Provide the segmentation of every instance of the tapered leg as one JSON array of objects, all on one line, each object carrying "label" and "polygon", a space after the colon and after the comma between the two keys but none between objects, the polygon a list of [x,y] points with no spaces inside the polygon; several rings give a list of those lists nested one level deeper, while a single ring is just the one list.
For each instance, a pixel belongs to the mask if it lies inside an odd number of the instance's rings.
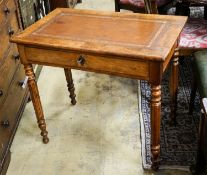
[{"label": "tapered leg", "polygon": [[178,50],[176,50],[174,55],[172,59],[171,68],[170,85],[169,84],[170,88],[170,89],[171,104],[170,105],[171,109],[170,120],[170,124],[174,124],[175,126],[176,122],[176,118],[177,104],[178,85],[178,64],[179,66],[178,58],[179,60],[178,54]]},{"label": "tapered leg", "polygon": [[48,133],[46,129],[46,125],[43,112],[42,107],[38,90],[37,84],[35,80],[35,75],[33,71],[33,68],[31,64],[27,64],[29,65],[24,65],[25,73],[27,77],[28,75],[28,85],[32,102],[33,104],[36,115],[38,125],[41,131],[41,135],[43,138],[43,143],[45,143],[45,144],[49,142]]},{"label": "tapered leg", "polygon": [[157,169],[159,168],[159,164],[160,160],[159,161],[160,151],[160,124],[161,106],[161,86],[159,85],[152,85],[151,92],[152,96],[151,94],[151,143],[152,161],[152,169],[156,170]]},{"label": "tapered leg", "polygon": [[71,69],[65,68],[64,70],[66,78],[68,90],[70,94],[71,102],[74,106],[76,103],[76,99],[75,98],[76,96],[74,90],[75,92],[75,90],[72,77]]},{"label": "tapered leg", "polygon": [[114,0],[115,6],[115,12],[120,12],[120,9],[119,0]]},{"label": "tapered leg", "polygon": [[154,14],[158,14],[158,11],[156,3],[157,3],[156,0],[151,0],[151,13]]}]

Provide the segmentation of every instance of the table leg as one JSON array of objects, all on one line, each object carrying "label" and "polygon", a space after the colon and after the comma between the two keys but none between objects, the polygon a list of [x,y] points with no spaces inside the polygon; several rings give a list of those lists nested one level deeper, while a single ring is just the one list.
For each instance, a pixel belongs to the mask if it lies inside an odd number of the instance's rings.
[{"label": "table leg", "polygon": [[170,88],[170,96],[171,100],[170,107],[171,107],[170,122],[171,125],[176,124],[176,119],[177,103],[178,86],[178,67],[179,63],[178,50],[176,50],[174,55],[172,59],[171,66],[171,67],[170,86],[169,84]]},{"label": "table leg", "polygon": [[207,21],[207,6],[204,6],[204,19],[206,19]]},{"label": "table leg", "polygon": [[32,65],[30,64],[26,65],[24,65],[25,73],[27,77],[28,75],[28,85],[32,102],[33,104],[36,115],[38,125],[41,131],[41,135],[43,138],[43,143],[45,143],[45,144],[49,142],[48,133],[46,129],[46,125],[43,112],[41,103],[38,89],[37,84],[35,80],[35,76]]},{"label": "table leg", "polygon": [[73,82],[71,69],[67,68],[64,68],[64,70],[66,78],[68,90],[70,94],[71,102],[74,106],[76,103],[76,99],[75,98],[76,96],[74,91],[75,91],[74,85]]},{"label": "table leg", "polygon": [[161,86],[159,85],[152,85],[151,92],[152,96],[151,94],[151,143],[152,161],[152,169],[156,170],[157,169],[159,168],[159,164],[160,148],[160,125],[161,107]]},{"label": "table leg", "polygon": [[179,2],[177,3],[176,4],[176,8],[175,15],[185,16],[189,16],[190,14],[190,7],[189,9],[190,3],[188,2]]},{"label": "table leg", "polygon": [[158,14],[157,3],[157,1],[155,0],[151,0],[151,13],[154,14]]}]

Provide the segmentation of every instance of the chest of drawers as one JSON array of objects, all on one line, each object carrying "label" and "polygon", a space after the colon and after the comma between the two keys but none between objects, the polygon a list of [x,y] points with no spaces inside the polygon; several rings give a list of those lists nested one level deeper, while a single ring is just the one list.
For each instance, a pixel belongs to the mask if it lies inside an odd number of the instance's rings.
[{"label": "chest of drawers", "polygon": [[5,174],[7,167],[9,163],[10,155],[10,147],[20,119],[28,97],[28,93],[27,86],[25,86],[26,82],[26,78],[24,72],[23,66],[19,63],[19,54],[16,45],[9,42],[10,37],[16,33],[20,31],[21,26],[20,21],[16,0],[0,0],[0,175]]}]

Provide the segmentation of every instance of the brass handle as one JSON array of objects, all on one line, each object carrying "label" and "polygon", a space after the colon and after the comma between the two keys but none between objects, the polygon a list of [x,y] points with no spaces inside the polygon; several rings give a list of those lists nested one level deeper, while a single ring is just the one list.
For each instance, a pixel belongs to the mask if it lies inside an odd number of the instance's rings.
[{"label": "brass handle", "polygon": [[1,121],[1,125],[3,128],[7,128],[11,125],[10,124],[9,120],[3,120],[5,121]]},{"label": "brass handle", "polygon": [[10,36],[14,34],[14,30],[11,28],[9,28],[8,31],[8,33]]},{"label": "brass handle", "polygon": [[3,90],[0,90],[0,97],[3,96]]},{"label": "brass handle", "polygon": [[8,7],[5,7],[4,10],[5,15],[6,14],[10,13],[10,11]]},{"label": "brass handle", "polygon": [[84,65],[86,61],[84,56],[82,55],[81,54],[77,60],[77,63],[81,65],[82,67]]},{"label": "brass handle", "polygon": [[13,58],[16,60],[19,60],[20,59],[20,55],[17,53],[18,54],[13,54]]}]

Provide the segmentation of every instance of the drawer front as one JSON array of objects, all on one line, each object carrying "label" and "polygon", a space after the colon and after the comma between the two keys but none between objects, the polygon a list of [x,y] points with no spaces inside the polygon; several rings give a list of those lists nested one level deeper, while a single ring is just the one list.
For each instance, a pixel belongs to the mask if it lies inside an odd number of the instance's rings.
[{"label": "drawer front", "polygon": [[1,26],[5,23],[6,19],[7,14],[8,16],[8,10],[7,12],[6,5],[5,4],[6,0],[0,0],[0,26]]},{"label": "drawer front", "polygon": [[13,132],[15,124],[16,124],[17,120],[17,115],[20,109],[26,90],[27,89],[23,89],[19,84],[19,81],[23,80],[25,76],[24,73],[23,67],[21,65],[18,67],[18,71],[13,81],[12,80],[12,85],[10,89],[9,90],[8,96],[5,102],[1,108],[0,109],[0,145],[1,143],[0,150],[0,156],[1,158],[2,154],[7,146]]},{"label": "drawer front", "polygon": [[2,106],[2,104],[6,98],[8,89],[11,84],[11,82],[14,76],[14,74],[17,70],[17,66],[19,65],[19,57],[17,49],[15,44],[11,44],[11,48],[9,48],[9,53],[5,59],[2,65],[0,65],[0,98],[0,106]]},{"label": "drawer front", "polygon": [[3,26],[4,26],[6,22],[10,20],[10,18],[14,15],[16,15],[16,6],[14,0],[3,0],[1,4],[0,2],[0,30],[1,30]]},{"label": "drawer front", "polygon": [[6,53],[5,52],[8,48],[10,44],[9,40],[11,36],[15,34],[19,31],[18,22],[16,16],[12,16],[12,18],[8,21],[7,22],[4,26],[0,32],[1,43],[0,46],[0,65],[2,61],[2,57],[5,56]]},{"label": "drawer front", "polygon": [[139,78],[148,80],[149,68],[149,63],[140,59],[141,60],[133,60],[125,58],[114,57],[110,56],[111,57],[106,57],[94,55],[87,55],[89,54],[80,55],[82,54],[61,51],[49,50],[34,48],[25,48],[25,53],[28,59],[29,60],[34,63],[41,64],[63,67],[68,67],[76,69],[86,70],[103,73],[122,76],[129,77]]}]

